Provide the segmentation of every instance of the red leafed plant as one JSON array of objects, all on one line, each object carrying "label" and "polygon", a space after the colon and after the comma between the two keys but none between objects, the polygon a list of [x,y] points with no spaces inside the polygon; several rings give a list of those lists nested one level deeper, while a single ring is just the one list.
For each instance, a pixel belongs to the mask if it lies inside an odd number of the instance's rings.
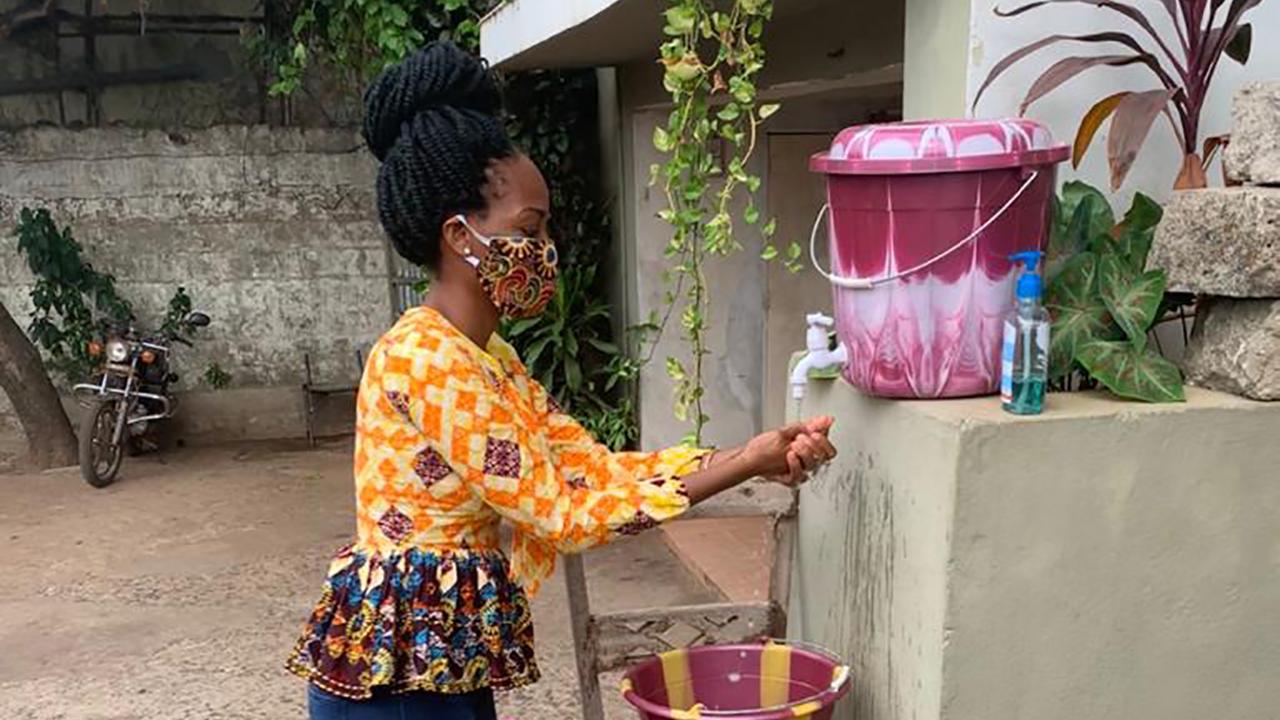
[{"label": "red leafed plant", "polygon": [[974,106],[994,80],[1016,63],[1046,47],[1063,42],[1093,43],[1110,47],[1103,54],[1067,57],[1054,63],[1032,84],[1021,104],[1019,113],[1078,74],[1095,67],[1146,66],[1158,82],[1157,89],[1120,92],[1097,101],[1083,116],[1073,144],[1072,162],[1077,167],[1102,122],[1112,119],[1106,148],[1113,190],[1120,188],[1158,115],[1166,116],[1183,152],[1183,163],[1174,185],[1176,189],[1206,187],[1206,167],[1227,140],[1226,136],[1207,137],[1200,145],[1200,120],[1207,93],[1223,54],[1242,64],[1247,62],[1251,46],[1252,26],[1241,21],[1244,15],[1264,0],[1158,0],[1172,23],[1177,38],[1164,38],[1134,0],[1038,0],[1007,10],[995,9],[1000,17],[1014,17],[1049,5],[1087,4],[1123,16],[1139,32],[1109,31],[1078,35],[1053,34],[1023,47],[1002,58],[992,69],[975,97]]}]

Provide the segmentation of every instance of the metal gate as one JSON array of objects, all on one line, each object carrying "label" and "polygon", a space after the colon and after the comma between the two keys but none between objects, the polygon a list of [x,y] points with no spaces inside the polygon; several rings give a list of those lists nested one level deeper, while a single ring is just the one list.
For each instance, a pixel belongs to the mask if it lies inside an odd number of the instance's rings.
[{"label": "metal gate", "polygon": [[422,303],[427,277],[422,269],[399,256],[387,243],[387,249],[389,278],[391,295],[392,321],[396,321],[405,311]]}]

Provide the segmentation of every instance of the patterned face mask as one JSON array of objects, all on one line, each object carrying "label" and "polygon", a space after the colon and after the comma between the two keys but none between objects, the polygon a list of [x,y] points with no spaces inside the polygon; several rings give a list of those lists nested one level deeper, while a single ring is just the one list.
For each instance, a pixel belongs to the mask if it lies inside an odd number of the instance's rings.
[{"label": "patterned face mask", "polygon": [[486,236],[473,229],[462,215],[456,217],[488,250],[483,259],[469,255],[464,259],[475,268],[482,288],[503,317],[514,319],[530,318],[541,314],[554,296],[556,283],[558,255],[554,243],[549,239],[532,238],[520,236]]}]

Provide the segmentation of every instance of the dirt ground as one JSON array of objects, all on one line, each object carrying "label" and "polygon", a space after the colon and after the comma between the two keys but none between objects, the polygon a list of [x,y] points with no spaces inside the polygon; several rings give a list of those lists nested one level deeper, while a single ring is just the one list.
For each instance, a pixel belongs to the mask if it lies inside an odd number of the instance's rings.
[{"label": "dirt ground", "polygon": [[[126,461],[122,479],[105,491],[85,486],[74,468],[31,475],[0,475],[0,720],[289,719],[304,718],[304,684],[282,670],[282,663],[318,593],[330,553],[349,540],[354,524],[349,442],[336,441],[314,451],[295,445],[268,444],[180,451]],[[706,601],[706,592],[679,566],[658,535],[652,534],[587,556],[593,602],[599,610]],[[502,713],[520,720],[560,720],[578,716],[578,698],[563,580],[551,580],[534,603],[539,655],[545,678],[537,686],[501,697]],[[634,717],[613,691],[617,680],[605,677],[606,701],[610,720]]]}]

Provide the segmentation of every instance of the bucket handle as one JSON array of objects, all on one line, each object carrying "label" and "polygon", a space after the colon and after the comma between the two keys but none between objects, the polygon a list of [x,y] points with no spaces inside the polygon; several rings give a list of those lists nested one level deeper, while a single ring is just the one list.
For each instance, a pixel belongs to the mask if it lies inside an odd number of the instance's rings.
[{"label": "bucket handle", "polygon": [[850,667],[847,665],[839,665],[833,673],[833,679],[829,689],[829,693],[839,693],[848,681],[850,676]]},{"label": "bucket handle", "polygon": [[971,233],[944,251],[913,267],[878,278],[851,278],[837,275],[823,268],[817,259],[816,246],[817,236],[823,220],[830,210],[830,203],[824,204],[816,217],[811,233],[809,250],[811,263],[814,269],[835,285],[842,288],[854,290],[869,290],[924,270],[941,260],[949,256],[979,236],[997,220],[1003,216],[1030,187],[1039,175],[1039,171],[1031,171],[1021,186],[1006,203]]}]

